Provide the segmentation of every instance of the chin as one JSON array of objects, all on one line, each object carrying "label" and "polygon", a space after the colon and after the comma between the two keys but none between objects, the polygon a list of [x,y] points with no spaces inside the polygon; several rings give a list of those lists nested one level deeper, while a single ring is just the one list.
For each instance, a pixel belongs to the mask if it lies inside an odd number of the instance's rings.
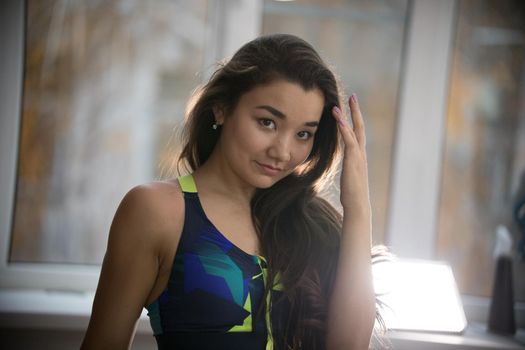
[{"label": "chin", "polygon": [[271,177],[259,174],[245,174],[247,175],[244,179],[245,183],[246,183],[258,189],[265,189],[271,187],[282,178],[278,177],[280,178],[275,177]]},{"label": "chin", "polygon": [[286,174],[283,176],[274,177],[264,176],[259,176],[257,180],[256,179],[256,183],[255,187],[259,189],[266,189],[271,187],[289,175],[290,174]]},{"label": "chin", "polygon": [[261,189],[266,189],[272,187],[276,182],[277,184],[278,180],[277,181],[272,179],[261,179],[260,181],[259,179],[255,185],[256,188]]}]

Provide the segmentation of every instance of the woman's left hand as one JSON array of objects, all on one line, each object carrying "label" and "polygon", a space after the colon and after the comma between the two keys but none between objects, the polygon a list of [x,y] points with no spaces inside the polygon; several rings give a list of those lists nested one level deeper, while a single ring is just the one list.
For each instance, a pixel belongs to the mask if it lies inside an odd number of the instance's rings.
[{"label": "woman's left hand", "polygon": [[341,202],[344,211],[337,273],[333,292],[331,296],[328,321],[327,349],[368,349],[373,328],[376,309],[372,277],[370,247],[371,249],[371,209],[369,195],[365,132],[364,124],[355,93],[349,100],[352,123],[345,117],[339,108],[335,107],[332,113],[338,124],[338,128],[344,144],[344,153],[340,183],[340,192]]},{"label": "woman's left hand", "polygon": [[364,123],[357,99],[356,95],[352,94],[348,101],[351,113],[352,125],[337,106],[333,108],[332,113],[337,122],[339,131],[342,137],[344,145],[344,152],[341,176],[340,181],[340,198],[344,211],[349,213],[371,216],[369,193],[368,175],[366,149],[366,139]]}]

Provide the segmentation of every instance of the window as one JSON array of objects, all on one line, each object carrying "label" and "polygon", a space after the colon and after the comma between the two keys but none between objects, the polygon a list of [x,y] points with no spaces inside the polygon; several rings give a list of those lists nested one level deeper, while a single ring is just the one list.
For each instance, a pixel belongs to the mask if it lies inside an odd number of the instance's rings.
[{"label": "window", "polygon": [[[357,92],[366,117],[374,220],[374,242],[386,242],[399,256],[450,260],[464,293],[488,296],[493,271],[485,271],[475,285],[463,277],[479,271],[460,258],[463,240],[481,240],[488,248],[494,227],[501,219],[498,205],[511,206],[524,165],[524,115],[519,101],[523,99],[523,24],[511,22],[524,16],[518,1],[506,1],[494,12],[495,2],[449,1],[304,1],[289,3],[273,1],[175,1],[139,2],[120,0],[92,2],[79,1],[25,2],[10,0],[0,22],[2,42],[0,66],[2,79],[0,99],[0,235],[0,286],[84,290],[94,290],[112,216],[123,194],[134,185],[159,176],[170,151],[166,147],[192,89],[206,77],[216,60],[232,54],[241,44],[259,34],[281,31],[297,34],[311,42],[337,69],[347,93]],[[465,215],[449,212],[457,194],[474,203],[480,197],[484,201],[474,214],[487,216],[488,224],[480,230]],[[458,180],[471,182],[472,171],[484,172],[476,187],[460,186]],[[451,215],[461,215],[463,230],[450,229]],[[490,248],[483,249],[479,259],[490,269]],[[504,107],[488,119],[493,103]],[[519,285],[519,300],[523,300],[523,284]],[[473,64],[465,71],[466,59]]]},{"label": "window", "polygon": [[518,244],[525,233],[520,231],[514,217],[514,209],[517,202],[525,199],[525,107],[523,103],[525,91],[525,7],[521,1],[479,1],[463,0],[459,2],[458,21],[452,61],[446,125],[437,236],[436,253],[439,258],[449,261],[453,267],[462,293],[486,297],[491,296],[495,265],[493,255],[497,225],[505,225],[513,234],[515,300],[525,301],[525,284],[521,276],[525,276],[525,264],[518,259]]},{"label": "window", "polygon": [[27,6],[23,96],[16,192],[10,258],[10,262],[100,264],[106,247],[108,229],[119,202],[129,188],[159,176],[159,164],[174,151],[166,146],[175,126],[183,119],[185,104],[192,90],[202,79],[195,73],[202,72],[205,61],[205,44],[207,32],[207,1],[178,2],[168,1],[145,2],[105,1],[92,2],[78,1],[59,1],[43,2],[30,0]]},{"label": "window", "polygon": [[[370,179],[371,199],[373,206],[373,238],[375,243],[384,243],[388,208],[395,130],[397,105],[400,83],[405,30],[407,26],[408,10],[408,1],[373,2],[365,1],[310,1],[280,2],[268,0],[264,2],[263,12],[262,31],[265,34],[284,32],[298,35],[308,41],[316,48],[329,64],[333,65],[347,94],[357,93],[365,119],[367,135],[367,148]],[[337,188],[333,188],[332,202],[338,205],[339,199]],[[364,46],[363,41],[374,44]]]},{"label": "window", "polygon": [[[209,76],[217,61],[230,54],[243,43],[258,34],[258,2],[180,1],[135,2],[129,0],[48,2],[8,0],[2,3],[0,74],[2,78],[0,101],[0,192],[4,194],[0,199],[0,287],[86,291],[95,290],[111,219],[122,196],[132,186],[159,177],[168,166],[177,146],[171,139],[174,130],[182,119],[187,100],[194,88]],[[233,31],[232,22],[243,27],[243,32]]]},{"label": "window", "polygon": [[[523,8],[517,1],[495,2],[444,1],[438,2],[415,1],[412,8],[398,118],[387,237],[387,242],[397,254],[404,257],[446,260],[451,264],[461,289],[467,315],[470,320],[486,322],[490,303],[491,284],[494,270],[491,266],[490,248],[481,252],[470,261],[460,256],[469,253],[454,246],[465,246],[461,239],[476,240],[478,245],[491,246],[493,242],[495,227],[486,227],[476,232],[477,223],[472,215],[464,216],[456,223],[454,213],[449,217],[451,203],[459,208],[480,198],[486,203],[478,203],[478,215],[495,215],[488,221],[502,223],[499,210],[489,207],[500,205],[502,198],[508,208],[515,193],[520,169],[523,165],[522,142],[523,115],[517,104],[511,106],[522,83],[523,55],[523,34],[514,21],[523,17]],[[479,112],[494,102],[501,103],[500,97],[511,103],[504,108],[516,108],[503,124],[499,110],[490,124]],[[517,276],[524,267],[518,266],[515,270],[516,300],[523,300],[523,282]],[[483,99],[473,99],[475,93],[484,90],[483,86],[491,85],[493,96]],[[516,123],[514,134],[505,135],[516,145],[505,145],[500,138],[510,129],[507,123]],[[504,187],[494,192],[496,201],[488,202],[488,182]],[[517,323],[523,325],[523,303],[518,302],[515,307]],[[456,181],[471,181],[474,177],[482,186],[453,186]],[[486,174],[472,173],[476,166],[486,168],[488,158],[493,168]],[[472,138],[476,129],[471,126],[481,122],[486,124],[476,132],[489,138]],[[511,65],[496,73],[491,71],[499,60],[502,66]],[[468,174],[457,173],[457,166],[468,170]],[[462,197],[463,203],[455,203],[449,198]],[[485,47],[490,41],[494,45],[496,40],[499,44],[491,49]],[[468,280],[475,275],[478,280],[473,284]],[[512,76],[505,73],[513,69]],[[468,112],[475,111],[476,117]]]}]

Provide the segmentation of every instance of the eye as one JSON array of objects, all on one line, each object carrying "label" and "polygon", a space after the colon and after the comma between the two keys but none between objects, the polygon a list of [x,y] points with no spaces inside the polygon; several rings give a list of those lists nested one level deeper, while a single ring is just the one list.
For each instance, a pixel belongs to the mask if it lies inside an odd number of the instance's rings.
[{"label": "eye", "polygon": [[299,131],[301,132],[297,133],[298,138],[302,140],[306,140],[310,139],[313,135],[311,132],[305,131]]},{"label": "eye", "polygon": [[258,120],[259,124],[266,128],[271,129],[275,129],[276,127],[275,123],[273,120],[265,118],[262,118]]}]

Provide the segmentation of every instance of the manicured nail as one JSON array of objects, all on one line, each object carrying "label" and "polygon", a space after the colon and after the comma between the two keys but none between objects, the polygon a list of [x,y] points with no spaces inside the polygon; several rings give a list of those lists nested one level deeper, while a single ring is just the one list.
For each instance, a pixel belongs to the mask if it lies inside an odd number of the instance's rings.
[{"label": "manicured nail", "polygon": [[345,122],[340,109],[338,106],[334,106],[333,109],[334,113],[335,111],[335,116],[337,123],[341,126],[345,126]]},{"label": "manicured nail", "polygon": [[351,96],[352,102],[357,103],[357,96],[354,92]]}]

